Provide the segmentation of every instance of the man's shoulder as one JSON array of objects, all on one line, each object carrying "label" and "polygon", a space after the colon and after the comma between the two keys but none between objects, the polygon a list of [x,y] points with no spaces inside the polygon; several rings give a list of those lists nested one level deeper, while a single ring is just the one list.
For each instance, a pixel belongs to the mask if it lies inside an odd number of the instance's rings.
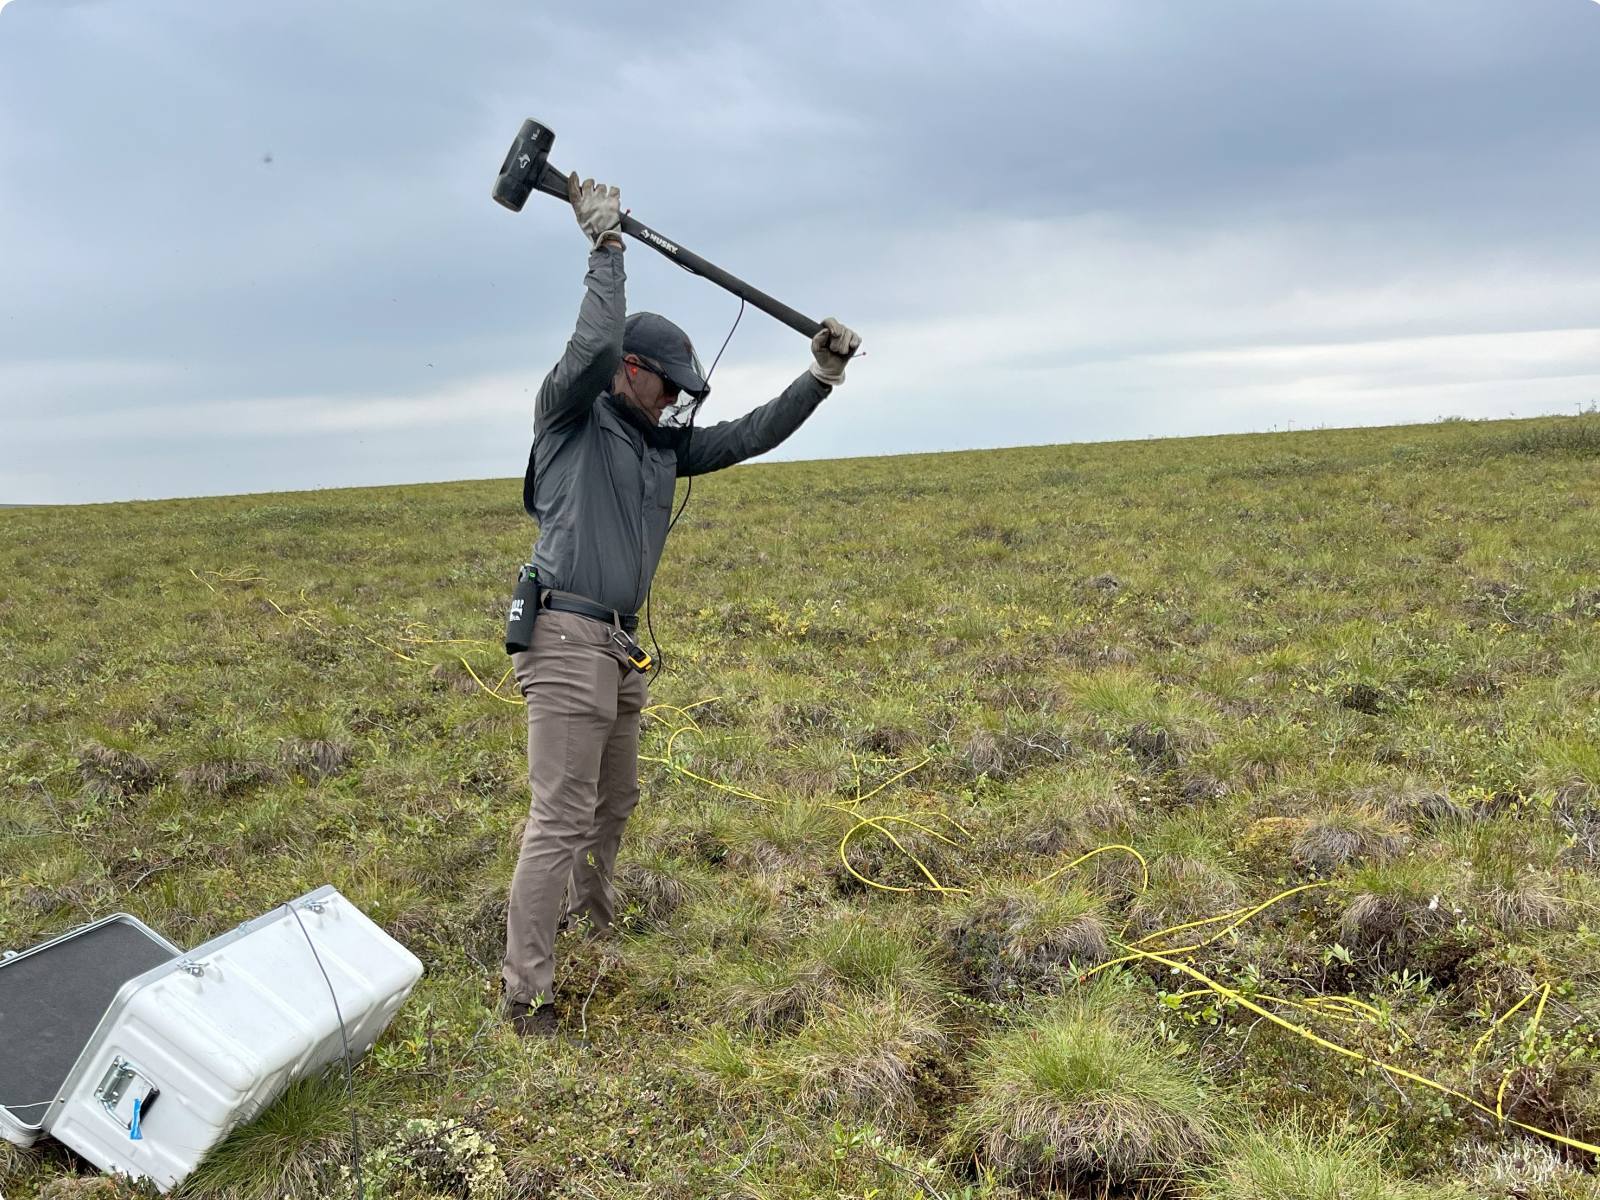
[{"label": "man's shoulder", "polygon": [[536,439],[549,438],[563,440],[582,435],[584,431],[594,427],[599,400],[598,396],[593,401],[568,408],[560,414],[541,414],[536,410],[534,429]]}]

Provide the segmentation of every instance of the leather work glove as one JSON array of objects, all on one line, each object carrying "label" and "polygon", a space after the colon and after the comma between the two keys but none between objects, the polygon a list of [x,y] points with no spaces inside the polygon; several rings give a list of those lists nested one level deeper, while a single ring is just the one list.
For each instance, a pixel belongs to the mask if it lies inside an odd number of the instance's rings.
[{"label": "leather work glove", "polygon": [[616,187],[608,187],[591,179],[580,182],[577,173],[573,171],[568,180],[568,196],[581,229],[596,249],[608,237],[614,239],[618,245],[622,246],[620,228],[621,223],[620,190]]},{"label": "leather work glove", "polygon": [[830,386],[837,386],[844,381],[846,364],[860,346],[860,336],[834,318],[830,317],[822,321],[823,328],[812,338],[811,347],[815,361],[808,369],[818,380]]}]

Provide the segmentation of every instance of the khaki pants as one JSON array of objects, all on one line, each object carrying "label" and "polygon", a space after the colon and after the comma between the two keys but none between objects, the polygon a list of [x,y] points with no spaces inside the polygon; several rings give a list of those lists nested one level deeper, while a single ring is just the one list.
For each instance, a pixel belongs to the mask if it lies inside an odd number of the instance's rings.
[{"label": "khaki pants", "polygon": [[611,880],[622,831],[639,798],[638,755],[640,713],[648,698],[646,677],[630,669],[612,638],[612,627],[576,614],[540,610],[529,650],[513,657],[516,680],[527,702],[530,812],[511,886],[503,976],[508,1000],[536,1004],[554,1001],[554,942],[566,892],[573,917],[587,916],[598,929],[608,928],[614,920],[616,899]]}]

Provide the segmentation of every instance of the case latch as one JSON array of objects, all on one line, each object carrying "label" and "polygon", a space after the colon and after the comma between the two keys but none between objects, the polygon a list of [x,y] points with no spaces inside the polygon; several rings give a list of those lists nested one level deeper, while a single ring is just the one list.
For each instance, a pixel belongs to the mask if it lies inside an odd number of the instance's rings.
[{"label": "case latch", "polygon": [[160,1093],[159,1087],[122,1056],[116,1056],[95,1091],[95,1097],[110,1116],[129,1131],[132,1139],[141,1139],[140,1125],[147,1117],[150,1108]]}]

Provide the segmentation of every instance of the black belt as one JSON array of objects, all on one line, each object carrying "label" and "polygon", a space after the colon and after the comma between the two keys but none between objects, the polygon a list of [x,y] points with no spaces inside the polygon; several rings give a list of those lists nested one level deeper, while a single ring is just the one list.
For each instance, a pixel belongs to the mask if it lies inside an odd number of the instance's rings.
[{"label": "black belt", "polygon": [[580,597],[559,594],[547,591],[542,596],[542,607],[555,611],[573,613],[614,627],[619,624],[621,629],[631,635],[637,630],[638,618],[636,614],[620,615],[615,611]]}]

